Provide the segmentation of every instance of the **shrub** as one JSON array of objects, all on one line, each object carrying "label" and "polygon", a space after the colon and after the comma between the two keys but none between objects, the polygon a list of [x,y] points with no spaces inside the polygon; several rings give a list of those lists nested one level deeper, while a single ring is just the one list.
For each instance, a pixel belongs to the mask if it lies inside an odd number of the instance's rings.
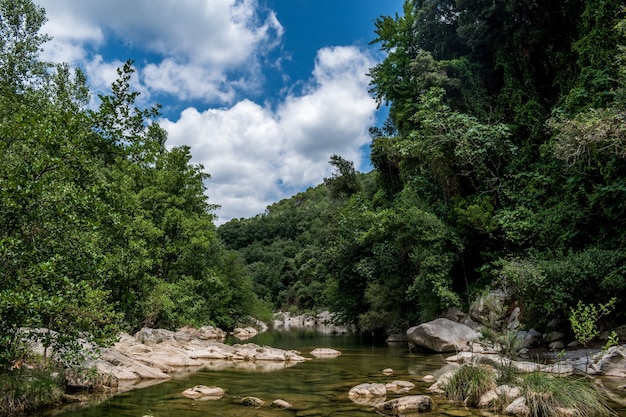
[{"label": "shrub", "polygon": [[444,386],[444,390],[447,398],[454,401],[459,401],[468,406],[476,406],[481,396],[496,387],[496,375],[493,369],[476,365],[467,365],[460,368],[450,379]]},{"label": "shrub", "polygon": [[0,374],[0,415],[10,416],[28,413],[47,408],[59,402],[64,392],[62,380],[58,373],[49,368],[39,368],[27,369],[24,367],[21,369],[15,369],[9,372]]},{"label": "shrub", "polygon": [[594,388],[587,378],[557,377],[539,372],[526,374],[522,379],[523,390],[527,405],[530,411],[529,417],[558,417],[563,415],[563,409],[569,409],[574,411],[574,415],[581,417],[590,417],[615,416],[616,414],[607,406],[606,399],[603,393]]}]

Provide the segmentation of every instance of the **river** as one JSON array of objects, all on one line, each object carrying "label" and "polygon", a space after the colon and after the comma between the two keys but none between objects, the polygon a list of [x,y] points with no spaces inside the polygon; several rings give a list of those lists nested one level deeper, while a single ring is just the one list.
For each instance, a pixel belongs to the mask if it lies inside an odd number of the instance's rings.
[{"label": "river", "polygon": [[[390,345],[351,335],[331,336],[319,334],[311,330],[292,330],[288,332],[272,332],[261,334],[246,342],[286,349],[296,349],[309,358],[309,352],[315,348],[326,347],[340,350],[343,354],[337,358],[315,359],[290,366],[265,367],[254,370],[243,367],[215,367],[187,374],[166,382],[126,392],[94,402],[88,406],[75,406],[36,415],[40,417],[54,415],[58,417],[141,417],[145,416],[164,417],[222,416],[227,417],[270,416],[300,417],[311,416],[368,417],[377,416],[370,405],[357,404],[349,399],[348,392],[353,386],[368,382],[390,382],[394,380],[412,381],[416,386],[409,394],[427,394],[426,388],[430,385],[421,379],[426,375],[438,375],[446,364],[443,355],[410,353],[405,343]],[[195,401],[182,396],[181,392],[196,385],[218,386],[226,390],[226,397],[215,401]],[[435,411],[423,415],[429,416],[477,416],[494,415],[450,404],[444,399],[433,395],[436,405]],[[266,406],[259,408],[246,408],[240,404],[240,399],[247,396],[257,397],[269,404],[278,398],[293,404],[292,410],[276,410]],[[626,408],[612,404],[620,417],[626,417]],[[388,377],[381,372],[387,368],[394,369],[394,374]],[[399,394],[390,394],[387,399],[396,398]],[[607,381],[616,384],[621,381]]]}]

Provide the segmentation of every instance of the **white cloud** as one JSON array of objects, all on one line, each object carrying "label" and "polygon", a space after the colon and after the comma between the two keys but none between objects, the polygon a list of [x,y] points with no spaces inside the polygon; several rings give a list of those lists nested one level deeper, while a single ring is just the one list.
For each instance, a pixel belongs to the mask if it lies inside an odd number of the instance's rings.
[{"label": "white cloud", "polygon": [[[137,62],[142,82],[148,90],[158,93],[167,93],[179,98],[189,98],[227,102],[235,97],[224,84],[228,71],[237,71],[245,80],[247,86],[258,85],[258,60],[280,43],[284,30],[272,11],[261,8],[257,0],[187,0],[183,2],[144,0],[93,0],[87,1],[65,0],[39,0],[38,3],[46,9],[48,22],[42,30],[55,38],[45,48],[44,57],[55,62],[64,62],[84,66],[86,62],[94,62],[90,54],[93,49],[106,47],[108,42],[122,42],[129,48],[137,47],[156,55],[161,60],[148,64],[144,75],[141,61]],[[102,60],[102,65],[110,64]],[[99,69],[91,67],[97,73]]]},{"label": "white cloud", "polygon": [[201,163],[212,177],[207,183],[210,200],[223,207],[218,213],[221,222],[234,218],[251,216],[262,212],[269,204],[293,194],[295,190],[320,183],[323,178],[329,176],[332,168],[328,163],[330,154],[337,153],[355,162],[357,168],[361,162],[359,147],[369,142],[368,127],[373,124],[376,105],[367,92],[369,79],[365,75],[373,63],[369,57],[354,47],[322,48],[318,53],[312,78],[300,96],[289,95],[275,111],[244,99],[230,108],[201,111],[191,108],[185,110],[177,121],[164,120],[161,125],[169,132],[169,146],[190,145],[194,163]]}]

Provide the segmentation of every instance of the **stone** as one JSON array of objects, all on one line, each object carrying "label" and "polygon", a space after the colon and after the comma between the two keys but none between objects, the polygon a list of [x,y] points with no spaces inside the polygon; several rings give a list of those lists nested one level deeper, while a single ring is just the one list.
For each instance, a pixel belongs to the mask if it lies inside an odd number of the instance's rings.
[{"label": "stone", "polygon": [[610,348],[605,352],[601,352],[593,358],[594,360],[594,367],[598,372],[600,374],[607,376],[626,378],[626,345],[614,346]]},{"label": "stone", "polygon": [[387,391],[390,391],[398,393],[407,392],[414,388],[415,384],[409,381],[395,380],[391,382],[386,384],[385,385]]},{"label": "stone", "polygon": [[435,381],[435,377],[432,375],[427,375],[422,378],[422,380],[425,382],[433,382]]},{"label": "stone", "polygon": [[444,318],[439,318],[432,321],[415,326],[407,330],[410,345],[423,347],[438,352],[444,352],[461,351],[468,346],[468,344],[479,340],[477,333],[469,327],[463,324],[454,322]]},{"label": "stone", "polygon": [[292,405],[286,401],[280,399],[276,399],[271,403],[271,407],[274,408],[283,410],[292,408]]},{"label": "stone", "polygon": [[387,390],[385,385],[380,383],[363,383],[351,388],[348,394],[351,397],[381,397],[387,395]]},{"label": "stone", "polygon": [[506,407],[505,412],[507,415],[511,415],[515,416],[524,417],[528,416],[530,411],[527,405],[526,406],[526,401],[525,397],[519,397],[512,402]]},{"label": "stone", "polygon": [[538,344],[541,338],[542,334],[535,329],[531,329],[527,332],[523,331],[519,331],[516,336],[519,341],[519,348],[529,348],[534,346]]},{"label": "stone", "polygon": [[564,337],[564,334],[560,332],[556,331],[551,331],[544,336],[544,340],[549,343],[560,340]]},{"label": "stone", "polygon": [[519,318],[521,310],[519,307],[515,307],[508,319],[507,324],[507,329],[512,330],[519,328],[520,325]]},{"label": "stone", "polygon": [[245,328],[235,328],[232,333],[234,337],[235,337],[241,340],[245,340],[253,337],[257,335],[259,333],[258,332],[255,328],[251,327],[247,327]]},{"label": "stone", "polygon": [[522,395],[522,390],[518,387],[506,385],[501,385],[496,388],[487,392],[480,397],[478,404],[478,408],[484,408],[492,406],[494,401],[502,397],[506,398],[507,402],[510,402],[518,398]]},{"label": "stone", "polygon": [[549,345],[549,349],[554,351],[555,350],[560,350],[564,348],[564,344],[562,341],[558,340],[557,341],[551,342]]},{"label": "stone", "polygon": [[414,395],[410,396],[405,396],[381,403],[374,406],[377,412],[386,414],[401,415],[413,413],[418,413],[431,411],[433,407],[433,401],[429,396],[423,395]]},{"label": "stone", "polygon": [[251,407],[256,408],[262,407],[265,403],[266,402],[256,397],[250,396],[241,399],[241,404],[247,407]]},{"label": "stone", "polygon": [[310,352],[311,355],[315,357],[336,357],[341,355],[341,351],[329,348],[316,348]]},{"label": "stone", "polygon": [[211,386],[197,385],[182,392],[182,395],[188,398],[199,400],[215,400],[220,399],[225,395],[225,390],[219,387]]},{"label": "stone", "polygon": [[505,305],[509,295],[502,289],[490,290],[488,294],[480,294],[470,307],[469,315],[471,319],[485,325],[490,326],[495,323],[500,322],[504,319],[503,314],[507,310]]}]

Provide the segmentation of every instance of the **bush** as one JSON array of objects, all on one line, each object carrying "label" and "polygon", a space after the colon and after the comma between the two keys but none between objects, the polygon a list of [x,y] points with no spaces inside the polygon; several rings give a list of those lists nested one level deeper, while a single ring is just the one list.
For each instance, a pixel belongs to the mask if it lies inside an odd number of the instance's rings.
[{"label": "bush", "polygon": [[5,416],[11,416],[28,413],[43,409],[48,408],[60,401],[64,392],[64,388],[60,374],[53,369],[47,368],[40,368],[26,369],[25,367],[21,369],[15,369],[7,373],[0,374],[0,415]]},{"label": "bush", "polygon": [[581,417],[588,417],[615,416],[614,412],[608,407],[603,393],[594,388],[586,378],[557,377],[539,372],[526,374],[522,379],[523,390],[527,405],[530,411],[529,417],[558,417],[564,414],[562,409],[575,410],[574,415]]},{"label": "bush", "polygon": [[496,373],[490,368],[476,365],[462,366],[450,379],[444,386],[444,390],[447,398],[453,401],[459,401],[468,406],[476,406],[481,396],[496,387]]}]

